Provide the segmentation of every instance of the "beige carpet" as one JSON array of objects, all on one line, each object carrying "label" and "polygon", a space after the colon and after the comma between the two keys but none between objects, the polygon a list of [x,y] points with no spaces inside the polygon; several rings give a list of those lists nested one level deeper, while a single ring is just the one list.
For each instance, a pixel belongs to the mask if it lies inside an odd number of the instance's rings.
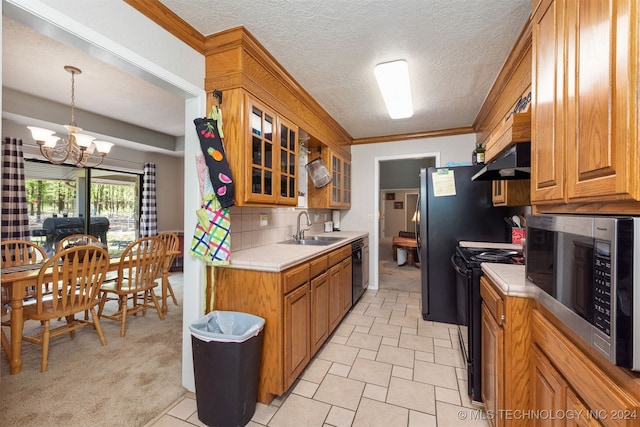
[{"label": "beige carpet", "polygon": [[421,293],[420,273],[420,269],[406,264],[402,266],[398,266],[396,261],[393,260],[392,246],[392,238],[380,239],[379,250],[379,289],[384,290],[390,290]]},{"label": "beige carpet", "polygon": [[[95,331],[89,326],[78,330],[73,340],[67,334],[51,340],[47,373],[40,373],[41,346],[23,342],[23,368],[19,375],[9,375],[8,360],[1,354],[0,397],[0,426],[15,426],[143,426],[172,404],[187,391],[181,384],[182,306],[175,306],[169,299],[168,314],[162,322],[155,311],[148,311],[146,316],[130,316],[127,320],[127,333],[123,339],[119,334],[120,322],[104,319],[100,322],[108,345],[102,347]],[[169,278],[180,303],[182,305],[182,273],[176,272]],[[31,321],[26,323],[29,329],[39,326]]]}]

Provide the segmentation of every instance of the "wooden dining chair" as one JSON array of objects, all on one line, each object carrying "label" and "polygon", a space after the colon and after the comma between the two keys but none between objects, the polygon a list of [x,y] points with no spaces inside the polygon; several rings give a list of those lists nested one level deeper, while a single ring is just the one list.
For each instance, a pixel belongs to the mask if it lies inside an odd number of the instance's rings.
[{"label": "wooden dining chair", "polygon": [[[165,245],[165,249],[167,253],[165,257],[165,262],[164,267],[168,272],[172,265],[179,250],[180,243],[179,238],[177,234],[172,232],[160,232],[157,236]],[[173,301],[174,305],[178,305],[178,301],[175,294],[168,277],[167,280],[167,289]],[[170,277],[169,273],[166,274]]]},{"label": "wooden dining chair", "polygon": [[[40,270],[37,281],[35,303],[24,307],[24,321],[31,320],[41,321],[42,331],[30,336],[23,335],[22,340],[32,343],[42,345],[42,351],[41,372],[45,372],[48,364],[49,342],[51,338],[67,333],[73,338],[77,329],[89,325],[93,325],[103,346],[107,344],[95,308],[99,303],[99,291],[109,266],[109,256],[107,250],[96,246],[76,246],[55,254],[44,263]],[[91,320],[76,319],[75,315],[88,310],[91,314]],[[51,320],[65,318],[67,323],[51,328]],[[48,295],[44,293],[44,283],[49,283],[52,288],[52,293]]]},{"label": "wooden dining chair", "polygon": [[[161,320],[165,320],[154,289],[158,286],[157,280],[160,276],[166,253],[164,243],[156,237],[145,237],[135,241],[126,248],[121,256],[117,278],[114,282],[105,282],[101,287],[102,295],[98,312],[98,316],[113,320],[121,321],[120,335],[125,337],[127,316],[141,312],[146,315],[146,309],[155,309]],[[118,310],[111,314],[105,314],[104,310],[106,302],[115,298],[118,302]],[[129,301],[133,303],[129,308]],[[140,293],[142,298],[137,298]]]},{"label": "wooden dining chair", "polygon": [[99,238],[95,236],[86,234],[72,234],[61,239],[56,245],[56,252],[59,252],[69,247],[77,245],[82,245],[92,243],[100,243]]},{"label": "wooden dining chair", "polygon": [[[0,252],[2,268],[11,267],[29,264],[33,264],[44,261],[47,257],[45,250],[34,242],[23,240],[12,239],[0,241]],[[3,314],[9,312],[10,297],[6,292],[5,288],[2,288],[1,293],[2,310]],[[7,356],[9,350],[8,339],[3,329],[0,334],[2,348]],[[34,297],[35,293],[35,287],[31,287],[26,290],[25,299],[30,299]],[[0,325],[10,327],[10,320],[3,320]]]},{"label": "wooden dining chair", "polygon": [[4,240],[0,242],[0,251],[2,259],[2,268],[36,263],[44,261],[47,257],[47,255],[43,248],[34,242],[23,240]]}]

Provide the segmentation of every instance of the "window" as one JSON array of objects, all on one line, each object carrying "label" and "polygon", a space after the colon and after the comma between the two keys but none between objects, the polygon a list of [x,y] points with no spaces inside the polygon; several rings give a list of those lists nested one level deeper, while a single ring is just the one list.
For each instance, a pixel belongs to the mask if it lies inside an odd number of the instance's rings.
[{"label": "window", "polygon": [[25,165],[25,180],[30,228],[33,240],[41,244],[49,254],[54,253],[56,242],[66,235],[78,233],[88,233],[100,238],[102,242],[108,245],[110,253],[118,252],[139,236],[139,221],[141,201],[141,187],[142,175],[138,174],[102,169],[86,169],[65,165],[55,165],[48,163],[26,160]]}]

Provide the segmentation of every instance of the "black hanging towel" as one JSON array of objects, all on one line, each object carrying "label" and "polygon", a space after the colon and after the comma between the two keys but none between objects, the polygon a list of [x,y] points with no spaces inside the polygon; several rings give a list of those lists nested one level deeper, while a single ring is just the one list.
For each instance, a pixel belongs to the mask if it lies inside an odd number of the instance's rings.
[{"label": "black hanging towel", "polygon": [[215,119],[208,116],[208,118],[196,118],[194,122],[208,169],[211,182],[222,208],[226,208],[234,205],[234,185],[231,173],[226,157],[221,136]]}]

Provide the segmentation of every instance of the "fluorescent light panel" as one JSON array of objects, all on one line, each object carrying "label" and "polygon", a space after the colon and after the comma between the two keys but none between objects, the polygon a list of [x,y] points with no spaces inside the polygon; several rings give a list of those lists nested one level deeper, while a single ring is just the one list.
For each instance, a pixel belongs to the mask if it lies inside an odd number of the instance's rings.
[{"label": "fluorescent light panel", "polygon": [[410,118],[413,114],[413,110],[408,68],[408,63],[404,60],[383,63],[376,65],[374,72],[389,114],[392,119]]}]

